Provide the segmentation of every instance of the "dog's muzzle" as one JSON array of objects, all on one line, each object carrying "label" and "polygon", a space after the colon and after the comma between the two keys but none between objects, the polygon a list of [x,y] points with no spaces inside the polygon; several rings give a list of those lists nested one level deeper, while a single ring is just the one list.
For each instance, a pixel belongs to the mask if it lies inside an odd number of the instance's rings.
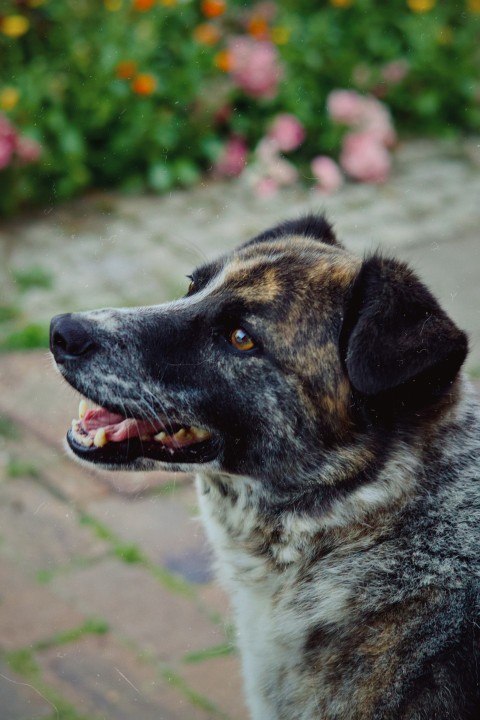
[{"label": "dog's muzzle", "polygon": [[[128,411],[128,398],[112,398],[111,404],[103,403],[101,407],[89,408],[83,399],[80,404],[78,418],[74,419],[67,435],[67,443],[75,455],[84,460],[110,466],[128,467],[139,458],[144,458],[170,464],[204,463],[213,459],[219,452],[218,442],[214,440],[208,430],[170,417],[140,417]],[[94,337],[93,330],[88,319],[81,314],[59,314],[51,320],[50,335],[50,350],[62,374],[72,386],[78,389],[78,375],[87,372],[91,362],[102,347]],[[88,399],[98,402],[97,398],[89,397]],[[119,413],[119,404],[124,414]]]}]

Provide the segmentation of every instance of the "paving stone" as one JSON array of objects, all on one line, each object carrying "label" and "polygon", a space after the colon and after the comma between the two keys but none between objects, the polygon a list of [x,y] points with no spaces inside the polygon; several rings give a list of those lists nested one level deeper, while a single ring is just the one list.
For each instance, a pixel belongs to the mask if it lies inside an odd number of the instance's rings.
[{"label": "paving stone", "polygon": [[54,707],[33,687],[27,684],[22,677],[12,672],[8,665],[0,660],[0,699],[1,717],[5,720],[41,720],[42,718],[51,717],[54,711]]},{"label": "paving stone", "polygon": [[67,565],[76,559],[91,560],[105,554],[110,549],[106,543],[98,539],[90,529],[80,525],[76,511],[68,504],[57,499],[34,480],[15,479],[4,483],[0,495],[0,553],[14,562],[18,566],[34,574],[40,570],[50,570]]},{"label": "paving stone", "polygon": [[85,616],[71,607],[58,597],[52,593],[50,589],[28,578],[12,563],[0,557],[0,649],[7,651],[23,647],[27,647],[40,641],[51,638],[55,634],[81,626],[85,621]]},{"label": "paving stone", "polygon": [[[76,410],[76,393],[70,389],[53,367],[49,354],[45,351],[23,352],[3,354],[0,358],[0,410],[11,415],[37,436],[47,441],[52,440],[61,448],[67,430],[71,423],[72,411]],[[14,388],[16,392],[10,392]]]},{"label": "paving stone", "polygon": [[212,623],[200,611],[194,601],[165,588],[143,566],[123,563],[114,559],[107,559],[92,567],[82,568],[54,578],[51,584],[53,590],[66,601],[70,603],[79,611],[87,615],[107,618],[110,625],[119,636],[132,641],[159,660],[170,663],[180,659],[186,654],[223,643],[225,639],[222,628]]},{"label": "paving stone", "polygon": [[207,697],[232,720],[248,720],[249,716],[244,699],[244,691],[239,658],[235,656],[228,656],[207,659],[197,662],[185,663],[179,671],[180,675],[192,689]]},{"label": "paving stone", "polygon": [[208,720],[209,716],[203,710],[193,706],[183,694],[161,677],[158,671],[144,661],[139,660],[134,653],[109,636],[89,636],[71,644],[53,648],[37,654],[44,680],[74,705],[77,712],[108,720]]},{"label": "paving stone", "polygon": [[218,617],[225,627],[233,625],[233,617],[230,602],[227,594],[214,580],[213,582],[203,585],[198,588],[198,594],[203,607],[213,617]]},{"label": "paving stone", "polygon": [[111,486],[92,474],[87,468],[83,468],[68,458],[63,449],[48,444],[32,434],[25,432],[25,428],[20,427],[20,439],[8,440],[0,440],[0,470],[7,479],[9,475],[9,465],[11,461],[19,461],[27,470],[25,477],[30,474],[27,468],[31,467],[42,483],[50,489],[52,493],[63,499],[71,501],[80,507],[93,497],[101,497],[111,492]]},{"label": "paving stone", "polygon": [[[182,498],[184,490],[180,489],[167,497],[157,496],[130,500],[120,497],[111,497],[91,503],[88,507],[88,512],[115,532],[124,540],[138,545],[149,559],[184,577],[188,582],[205,583],[212,579],[211,552],[199,519],[193,518]],[[186,498],[192,497],[187,490]]]}]

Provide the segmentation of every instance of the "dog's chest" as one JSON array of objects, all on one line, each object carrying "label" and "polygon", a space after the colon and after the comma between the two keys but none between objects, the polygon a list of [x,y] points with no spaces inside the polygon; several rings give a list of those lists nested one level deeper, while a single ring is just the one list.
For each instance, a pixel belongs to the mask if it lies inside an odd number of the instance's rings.
[{"label": "dog's chest", "polygon": [[[277,720],[285,715],[281,713],[294,698],[304,705],[311,690],[307,676],[309,661],[306,652],[309,638],[317,627],[343,621],[351,594],[351,586],[341,572],[330,572],[310,580],[302,573],[296,560],[298,551],[292,542],[277,542],[272,559],[272,545],[262,553],[260,520],[249,498],[238,496],[233,504],[207,486],[199,479],[197,484],[203,521],[215,554],[218,577],[229,594],[236,621],[237,639],[242,660],[246,691],[254,720]],[[322,673],[317,671],[316,688],[318,693]],[[297,717],[291,710],[284,717]]]}]

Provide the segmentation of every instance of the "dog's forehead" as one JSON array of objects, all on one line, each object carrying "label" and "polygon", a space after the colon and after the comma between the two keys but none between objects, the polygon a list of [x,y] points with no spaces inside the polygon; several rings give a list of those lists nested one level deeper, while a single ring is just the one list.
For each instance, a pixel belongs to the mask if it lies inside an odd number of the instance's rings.
[{"label": "dog's forehead", "polygon": [[261,302],[273,301],[278,295],[283,295],[286,289],[305,286],[320,290],[324,288],[334,288],[340,292],[347,290],[359,271],[361,261],[340,246],[334,246],[299,236],[292,236],[242,246],[224,258],[223,263],[216,266],[216,273],[223,287],[233,291],[244,299],[251,298]]}]

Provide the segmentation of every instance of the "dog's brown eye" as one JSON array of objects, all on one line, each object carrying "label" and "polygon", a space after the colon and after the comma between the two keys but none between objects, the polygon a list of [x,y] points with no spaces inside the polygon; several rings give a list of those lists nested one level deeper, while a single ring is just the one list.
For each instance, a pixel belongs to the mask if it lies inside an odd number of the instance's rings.
[{"label": "dog's brown eye", "polygon": [[255,347],[255,343],[245,330],[241,328],[237,328],[231,332],[230,337],[230,341],[233,347],[238,350],[243,351],[247,351],[251,350]]}]

